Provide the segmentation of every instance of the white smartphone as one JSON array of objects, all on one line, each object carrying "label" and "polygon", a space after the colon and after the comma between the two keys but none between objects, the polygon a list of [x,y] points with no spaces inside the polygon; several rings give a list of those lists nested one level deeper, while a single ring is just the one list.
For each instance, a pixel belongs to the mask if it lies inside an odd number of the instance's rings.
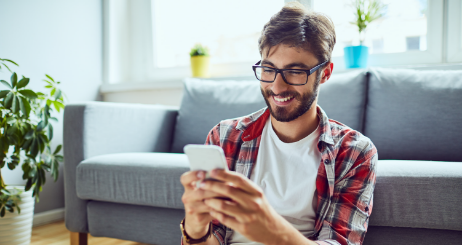
[{"label": "white smartphone", "polygon": [[[228,167],[223,150],[222,148],[215,145],[203,145],[189,144],[184,147],[184,151],[189,159],[190,167],[191,171],[202,170],[206,172],[205,180],[219,181],[218,180],[211,178],[209,174],[211,170],[216,169],[220,169],[229,170]],[[231,199],[227,197],[217,197],[215,198],[231,201]],[[203,181],[196,181],[196,187],[199,188],[199,184]]]},{"label": "white smartphone", "polygon": [[184,151],[188,158],[190,165],[191,171],[201,170],[206,171],[206,179],[210,179],[209,172],[214,169],[223,169],[228,170],[228,168],[224,153],[222,148],[215,145],[203,145],[189,144],[184,147]]}]

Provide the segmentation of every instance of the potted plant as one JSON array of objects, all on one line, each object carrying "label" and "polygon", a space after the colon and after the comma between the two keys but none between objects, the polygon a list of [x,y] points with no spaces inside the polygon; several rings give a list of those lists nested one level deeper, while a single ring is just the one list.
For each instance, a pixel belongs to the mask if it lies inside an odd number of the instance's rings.
[{"label": "potted plant", "polygon": [[365,37],[365,32],[368,26],[371,22],[376,20],[381,17],[382,17],[382,13],[386,5],[382,4],[380,0],[355,0],[352,2],[353,10],[354,8],[355,21],[349,23],[354,24],[358,28],[360,40],[360,46],[349,46],[344,48],[344,52],[345,64],[347,68],[365,68],[367,65],[369,51],[368,47],[363,45]]},{"label": "potted plant", "polygon": [[208,48],[203,46],[200,44],[196,44],[191,50],[190,55],[191,59],[191,64],[192,76],[195,77],[207,78],[210,77],[210,59],[209,52]]},{"label": "potted plant", "polygon": [[[0,80],[3,89],[0,89],[0,197],[0,230],[2,234],[0,238],[0,244],[21,244],[30,242],[34,204],[34,198],[39,202],[39,194],[46,181],[46,172],[50,172],[55,182],[58,178],[59,162],[63,161],[63,156],[59,154],[63,145],[58,145],[55,149],[51,149],[50,143],[53,137],[53,125],[49,122],[58,120],[50,115],[53,110],[60,112],[64,107],[64,94],[57,86],[61,83],[46,74],[45,84],[46,93],[36,92],[28,88],[30,79],[26,77],[19,78],[17,74],[10,69],[9,65],[17,65],[14,61],[6,59],[0,59],[0,71],[5,71],[5,68],[12,73],[10,81]],[[6,186],[1,170],[7,167],[11,170],[20,167],[23,173],[22,178],[26,182],[25,186],[17,187]]]}]

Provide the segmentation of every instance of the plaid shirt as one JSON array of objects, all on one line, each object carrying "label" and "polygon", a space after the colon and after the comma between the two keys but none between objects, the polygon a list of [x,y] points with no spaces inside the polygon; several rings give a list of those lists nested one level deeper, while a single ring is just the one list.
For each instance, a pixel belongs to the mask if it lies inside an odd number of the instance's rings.
[{"label": "plaid shirt", "polygon": [[[309,238],[320,244],[362,244],[366,233],[373,204],[373,192],[376,181],[376,165],[378,156],[376,148],[369,138],[339,122],[329,119],[321,107],[317,106],[317,112],[320,119],[319,126],[321,131],[317,146],[321,154],[321,162],[316,180],[317,202],[315,229],[315,235]],[[256,161],[261,140],[262,131],[270,114],[269,109],[265,108],[248,116],[222,121],[210,131],[207,137],[206,144],[217,145],[223,148],[229,169],[242,174],[249,178]],[[213,220],[213,233],[221,245],[227,245],[233,230]]]}]

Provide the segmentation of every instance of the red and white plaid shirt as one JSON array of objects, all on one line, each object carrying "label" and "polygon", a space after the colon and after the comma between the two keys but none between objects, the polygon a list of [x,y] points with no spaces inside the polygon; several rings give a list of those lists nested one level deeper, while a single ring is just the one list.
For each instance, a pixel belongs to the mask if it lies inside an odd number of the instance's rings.
[{"label": "red and white plaid shirt", "polygon": [[[315,235],[309,238],[320,244],[362,244],[366,233],[373,204],[373,192],[376,181],[376,166],[378,159],[377,149],[369,138],[339,122],[329,119],[321,107],[317,106],[317,112],[320,119],[319,126],[321,131],[317,146],[321,154],[321,162],[316,180],[317,202],[315,229]],[[262,132],[270,113],[266,108],[244,117],[222,121],[210,131],[205,144],[216,145],[223,148],[229,169],[238,172],[249,178],[256,161],[261,140]],[[234,231],[214,220],[213,225],[213,233],[221,245],[226,245]]]}]

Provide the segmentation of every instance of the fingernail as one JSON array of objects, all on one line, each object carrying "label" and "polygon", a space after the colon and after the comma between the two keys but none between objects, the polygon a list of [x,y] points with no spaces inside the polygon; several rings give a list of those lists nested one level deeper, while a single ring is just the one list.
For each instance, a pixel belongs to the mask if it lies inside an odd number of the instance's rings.
[{"label": "fingernail", "polygon": [[235,205],[234,202],[229,201],[225,201],[226,204],[231,205]]},{"label": "fingernail", "polygon": [[205,182],[201,182],[199,186],[201,188],[205,187]]},{"label": "fingernail", "polygon": [[216,175],[217,173],[217,169],[216,171],[215,169],[211,171],[210,174],[212,177]]},{"label": "fingernail", "polygon": [[202,180],[198,180],[197,182],[196,180],[196,188],[200,188],[200,184],[202,183]]},{"label": "fingernail", "polygon": [[202,171],[198,171],[197,174],[198,179],[199,178],[203,178],[204,176],[204,172]]}]

